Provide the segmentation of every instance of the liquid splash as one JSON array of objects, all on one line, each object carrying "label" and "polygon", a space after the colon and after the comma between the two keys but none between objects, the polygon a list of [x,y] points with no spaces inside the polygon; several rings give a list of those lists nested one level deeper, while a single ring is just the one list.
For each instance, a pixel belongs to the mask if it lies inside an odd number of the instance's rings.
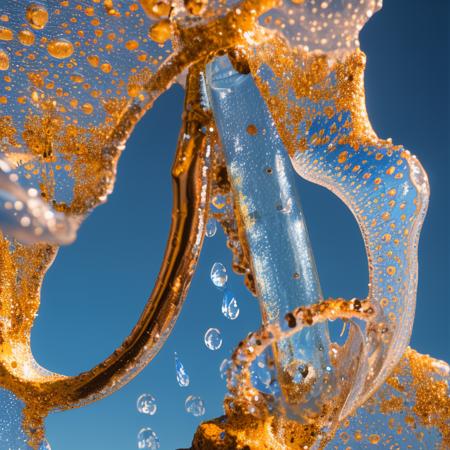
[{"label": "liquid splash", "polygon": [[[3,162],[14,168],[14,177],[2,173],[2,217],[9,226],[0,243],[2,290],[0,294],[0,386],[11,392],[23,412],[22,442],[38,448],[43,439],[43,420],[50,411],[78,406],[111,394],[135,376],[160,349],[174,325],[190,283],[206,231],[210,196],[212,200],[211,212],[224,228],[233,257],[233,269],[244,276],[249,291],[258,295],[258,283],[247,242],[242,202],[231,190],[230,177],[205,97],[205,63],[219,52],[228,54],[238,71],[253,75],[298,174],[331,190],[351,208],[362,230],[370,262],[370,293],[361,304],[371,309],[366,326],[352,325],[350,344],[340,352],[356,350],[355,384],[338,386],[347,395],[341,397],[339,420],[331,428],[316,420],[309,424],[292,423],[279,412],[256,418],[272,407],[280,390],[270,374],[270,393],[259,394],[256,408],[250,368],[241,372],[245,379],[242,392],[229,383],[242,416],[230,405],[230,429],[219,433],[221,445],[279,445],[294,445],[307,434],[310,443],[341,438],[336,447],[366,439],[373,445],[393,445],[393,440],[376,429],[385,425],[369,416],[384,407],[382,392],[394,392],[403,402],[401,410],[411,412],[405,428],[413,445],[428,437],[434,443],[448,444],[448,397],[444,364],[407,350],[413,320],[417,278],[417,242],[429,195],[426,175],[418,161],[403,148],[377,138],[365,113],[363,79],[365,57],[358,49],[358,33],[368,18],[381,7],[381,1],[278,1],[272,0],[157,2],[146,0],[131,4],[110,0],[90,2],[32,2],[18,7],[16,0],[5,0],[0,7],[0,70],[3,76],[0,82],[0,149]],[[152,297],[136,327],[116,352],[88,372],[72,378],[47,372],[36,363],[30,351],[30,332],[39,307],[41,282],[57,254],[57,246],[72,241],[79,224],[98,205],[104,203],[114,187],[118,159],[135,124],[172,82],[186,78],[185,114],[172,173],[174,184],[173,223],[163,264]],[[314,379],[314,373],[304,362],[287,375]],[[342,318],[355,301],[338,306]],[[289,200],[281,205],[280,213],[291,214]],[[289,331],[280,329],[269,341],[280,339]],[[353,421],[344,417],[362,404]],[[256,135],[259,129],[250,123],[247,134]],[[395,416],[387,427],[394,429],[400,419]],[[28,210],[30,198],[34,200],[36,214]],[[352,398],[350,410],[341,400]],[[287,326],[299,313],[293,311]],[[197,441],[205,438],[200,428]],[[261,431],[256,437],[249,429]],[[5,207],[10,200],[15,208]]]}]

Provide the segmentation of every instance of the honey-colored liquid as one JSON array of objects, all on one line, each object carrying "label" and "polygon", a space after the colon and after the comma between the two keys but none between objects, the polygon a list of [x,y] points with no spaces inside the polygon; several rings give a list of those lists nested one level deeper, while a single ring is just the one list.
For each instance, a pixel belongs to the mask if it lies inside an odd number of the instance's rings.
[{"label": "honey-colored liquid", "polygon": [[[40,290],[45,273],[57,254],[57,246],[41,243],[26,246],[3,235],[0,239],[0,349],[0,386],[11,391],[25,403],[24,429],[29,432],[31,446],[37,447],[43,436],[43,421],[49,411],[74,407],[107,396],[135,376],[159,350],[177,318],[197,262],[206,224],[210,193],[230,191],[222,156],[212,153],[206,141],[215,139],[210,115],[203,106],[199,84],[205,64],[218,53],[229,52],[238,68],[252,72],[298,173],[329,188],[349,204],[361,225],[368,249],[372,288],[367,300],[374,307],[376,319],[369,321],[373,375],[364,392],[367,399],[396,366],[414,369],[417,359],[404,355],[412,323],[416,270],[416,245],[428,198],[426,175],[417,161],[405,150],[377,139],[365,113],[363,83],[364,55],[358,51],[358,33],[363,24],[380,6],[379,1],[351,1],[344,11],[331,2],[264,0],[207,0],[121,2],[116,0],[68,1],[31,2],[20,6],[13,0],[5,0],[0,7],[0,153],[14,167],[20,184],[38,189],[39,196],[56,211],[81,219],[106,200],[114,185],[118,159],[136,123],[170,85],[188,71],[185,115],[172,173],[174,190],[173,222],[157,285],[138,323],[120,348],[90,371],[71,378],[45,372],[35,362],[30,349],[30,333],[40,302]],[[234,254],[233,267],[246,276],[247,287],[256,292],[243,230],[234,204],[227,216],[217,214],[227,233]],[[364,209],[352,182],[371,187],[370,208]],[[414,195],[402,201],[397,183],[406,178]],[[428,393],[436,391],[427,367],[419,383]],[[281,419],[270,419],[279,430],[277,442],[288,436],[288,427]],[[449,439],[442,420],[437,418],[427,422]],[[330,129],[313,129],[315,119],[331,119]],[[442,392],[433,403],[444,410],[445,396]],[[406,209],[395,221],[390,221],[394,208]],[[378,161],[383,172],[375,175],[371,165]],[[257,446],[248,428],[242,436]],[[253,419],[242,419],[239,423],[253,427]],[[308,425],[317,434],[322,423]],[[417,415],[424,418],[423,407],[417,407]],[[271,75],[268,79],[263,71],[269,67]],[[424,395],[417,404],[425,405]]]}]

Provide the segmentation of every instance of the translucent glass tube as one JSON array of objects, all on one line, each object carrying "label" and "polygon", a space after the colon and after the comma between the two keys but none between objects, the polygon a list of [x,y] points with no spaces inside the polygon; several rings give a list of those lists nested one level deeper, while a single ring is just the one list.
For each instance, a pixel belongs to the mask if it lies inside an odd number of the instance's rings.
[{"label": "translucent glass tube", "polygon": [[[278,134],[271,116],[251,76],[237,73],[226,56],[215,59],[207,68],[207,83],[210,101],[225,156],[234,195],[238,200],[238,206],[245,232],[264,322],[271,323],[279,320],[296,307],[316,303],[323,298],[303,212],[295,185],[295,175],[290,160]],[[275,350],[278,364],[292,376],[296,376],[295,371],[305,363],[314,366],[317,377],[325,369],[329,340],[327,327],[324,323],[280,343]]]}]

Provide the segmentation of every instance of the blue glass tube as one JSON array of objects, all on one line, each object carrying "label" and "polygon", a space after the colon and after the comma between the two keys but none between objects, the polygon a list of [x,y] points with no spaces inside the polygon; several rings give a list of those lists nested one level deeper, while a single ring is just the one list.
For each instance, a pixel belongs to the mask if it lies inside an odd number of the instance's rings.
[{"label": "blue glass tube", "polygon": [[[275,127],[273,119],[251,76],[235,71],[228,58],[224,56],[216,59],[208,65],[206,81],[209,99],[225,157],[233,191],[244,226],[264,324],[282,320],[287,313],[300,306],[313,304],[322,300],[322,293],[303,212],[295,185],[295,173],[286,150]],[[281,341],[274,350],[277,366],[295,378],[295,371],[304,364],[314,367],[316,377],[320,379],[328,363],[329,336],[327,326],[323,324],[309,329],[291,338]]]}]

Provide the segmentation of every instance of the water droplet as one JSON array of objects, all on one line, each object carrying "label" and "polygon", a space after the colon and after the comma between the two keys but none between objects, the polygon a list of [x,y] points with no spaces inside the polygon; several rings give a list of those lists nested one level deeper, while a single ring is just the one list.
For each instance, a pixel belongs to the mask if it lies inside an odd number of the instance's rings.
[{"label": "water droplet", "polygon": [[189,396],[188,396],[185,402],[185,407],[186,411],[196,417],[204,416],[205,412],[205,408],[203,400],[200,397],[191,395]]},{"label": "water droplet", "polygon": [[208,237],[212,237],[216,234],[217,230],[217,221],[213,218],[212,218],[207,222],[206,229],[206,236]]},{"label": "water droplet", "polygon": [[39,449],[40,450],[51,450],[51,446],[47,439],[43,438],[45,439],[43,440]]},{"label": "water droplet", "polygon": [[34,44],[35,40],[35,36],[33,32],[29,30],[20,30],[18,34],[18,39],[21,44],[27,46]]},{"label": "water droplet", "polygon": [[211,269],[210,276],[212,281],[214,285],[220,288],[224,286],[227,282],[228,278],[227,272],[225,266],[221,263],[214,263]]},{"label": "water droplet", "polygon": [[43,29],[46,25],[49,17],[48,12],[44,6],[38,4],[32,3],[27,7],[26,14],[26,18],[31,27],[35,29],[39,30]]},{"label": "water droplet", "polygon": [[171,36],[171,27],[169,19],[165,19],[158,22],[151,27],[148,34],[151,39],[155,42],[159,44],[164,44]]},{"label": "water droplet", "polygon": [[164,17],[168,17],[172,8],[171,6],[171,2],[164,1],[158,0],[141,0],[141,4],[145,11],[152,19],[156,19]]},{"label": "water droplet", "polygon": [[219,330],[215,328],[209,328],[206,332],[204,336],[204,342],[208,349],[213,350],[211,351],[218,350],[222,345],[222,339],[221,334]]},{"label": "water droplet", "polygon": [[180,387],[185,387],[189,386],[190,382],[189,376],[185,369],[184,365],[182,363],[179,359],[177,353],[175,353],[175,363],[176,375],[177,381]]},{"label": "water droplet", "polygon": [[138,398],[137,403],[137,409],[140,413],[144,414],[153,415],[156,413],[157,409],[156,399],[150,394],[143,394]]},{"label": "water droplet", "polygon": [[73,44],[71,42],[64,39],[56,39],[49,42],[47,46],[47,49],[50,55],[57,59],[65,59],[69,57],[73,54],[74,50]]},{"label": "water droplet", "polygon": [[156,450],[160,448],[160,442],[158,437],[154,431],[150,428],[142,428],[138,434],[137,440],[138,448]]},{"label": "water droplet", "polygon": [[220,365],[220,367],[219,367],[221,379],[226,379],[228,371],[231,365],[231,361],[229,359],[225,358]]},{"label": "water droplet", "polygon": [[0,49],[0,71],[5,71],[9,69],[10,63],[10,59],[8,55],[5,51]]},{"label": "water droplet", "polygon": [[225,317],[231,320],[235,320],[239,316],[240,310],[236,299],[234,295],[230,289],[226,289],[223,296],[222,308],[222,312]]}]

